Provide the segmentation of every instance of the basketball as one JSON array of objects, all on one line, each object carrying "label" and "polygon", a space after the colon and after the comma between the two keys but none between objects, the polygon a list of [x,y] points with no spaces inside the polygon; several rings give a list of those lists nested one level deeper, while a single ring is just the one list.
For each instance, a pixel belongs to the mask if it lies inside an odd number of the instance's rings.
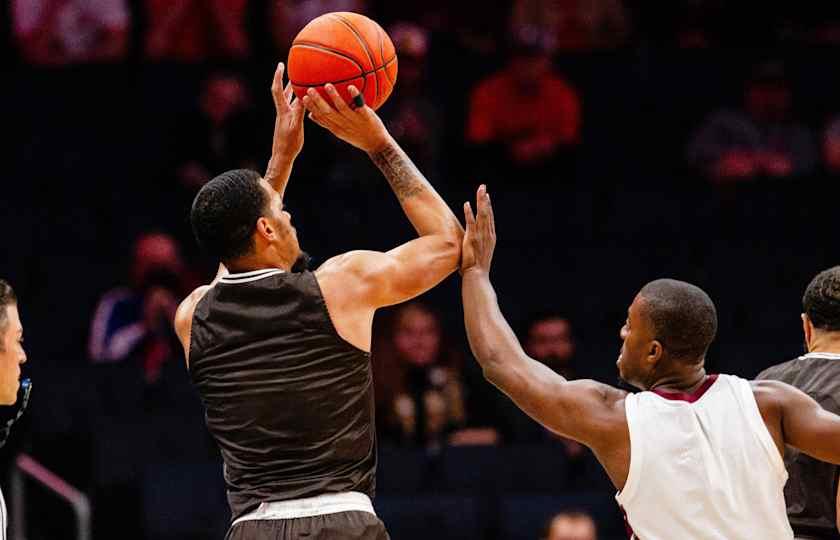
[{"label": "basketball", "polygon": [[349,12],[335,12],[322,15],[309,22],[298,34],[294,40],[288,58],[288,75],[296,96],[301,99],[309,88],[315,87],[327,101],[332,102],[322,86],[331,82],[350,106],[351,98],[347,88],[352,84],[359,90],[368,106],[376,110],[386,101],[394,87],[397,75],[397,58],[393,43],[381,26],[374,21],[360,14]]}]

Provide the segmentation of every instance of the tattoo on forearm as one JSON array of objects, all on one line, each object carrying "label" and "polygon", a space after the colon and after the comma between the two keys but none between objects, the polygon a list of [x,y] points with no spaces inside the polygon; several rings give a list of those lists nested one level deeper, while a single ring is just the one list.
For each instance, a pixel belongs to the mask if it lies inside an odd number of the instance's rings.
[{"label": "tattoo on forearm", "polygon": [[371,154],[371,158],[387,179],[397,197],[401,202],[418,194],[425,190],[427,182],[421,173],[405,153],[395,146],[389,145],[382,150]]}]

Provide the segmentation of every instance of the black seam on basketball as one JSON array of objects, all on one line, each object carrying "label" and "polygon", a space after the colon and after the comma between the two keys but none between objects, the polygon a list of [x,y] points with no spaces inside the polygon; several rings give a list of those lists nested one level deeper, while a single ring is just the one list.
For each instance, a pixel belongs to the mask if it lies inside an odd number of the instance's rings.
[{"label": "black seam on basketball", "polygon": [[[380,57],[384,62],[384,30],[378,28],[379,41],[380,49]],[[391,78],[388,71],[389,70],[385,70],[385,74],[390,83],[393,89],[394,82]],[[396,59],[396,55],[392,60]],[[388,63],[383,64],[387,65]]]},{"label": "black seam on basketball", "polygon": [[363,88],[359,91],[362,93],[366,84],[367,76],[376,72],[384,69],[392,63],[397,60],[396,55],[388,61],[388,62],[372,71],[364,72],[364,71],[359,75],[354,77],[336,81],[326,81],[321,83],[309,84],[302,84],[290,79],[291,84],[295,86],[308,88],[322,86],[328,83],[333,84],[339,84],[351,81],[359,78],[363,78]]},{"label": "black seam on basketball", "polygon": [[316,42],[304,41],[295,41],[292,46],[293,47],[298,46],[315,49],[327,52],[346,58],[354,62],[358,67],[360,72],[365,72],[362,63],[356,58],[342,51],[333,49],[328,46]]},{"label": "black seam on basketball", "polygon": [[[352,24],[341,16],[335,13],[331,16],[338,20],[346,26],[357,39],[365,51],[369,59],[374,73],[376,70],[376,63],[370,50],[367,44],[358,31]],[[379,97],[379,85],[378,78],[375,78],[376,90],[375,102]]]}]

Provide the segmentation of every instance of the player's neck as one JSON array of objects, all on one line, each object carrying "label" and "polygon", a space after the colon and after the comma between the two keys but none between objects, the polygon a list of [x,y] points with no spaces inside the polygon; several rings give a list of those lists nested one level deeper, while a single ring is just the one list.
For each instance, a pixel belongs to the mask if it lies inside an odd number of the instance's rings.
[{"label": "player's neck", "polygon": [[265,269],[273,269],[275,268],[287,271],[291,268],[291,264],[286,264],[276,261],[270,261],[263,257],[255,255],[253,256],[247,256],[225,264],[231,274],[236,274]]},{"label": "player's neck", "polygon": [[654,384],[650,386],[649,390],[655,389],[670,392],[692,393],[704,383],[707,375],[704,367],[701,363],[700,365],[694,365],[682,366],[674,372],[658,379]]},{"label": "player's neck", "polygon": [[829,353],[840,354],[840,332],[833,332],[815,331],[808,345],[808,353]]}]

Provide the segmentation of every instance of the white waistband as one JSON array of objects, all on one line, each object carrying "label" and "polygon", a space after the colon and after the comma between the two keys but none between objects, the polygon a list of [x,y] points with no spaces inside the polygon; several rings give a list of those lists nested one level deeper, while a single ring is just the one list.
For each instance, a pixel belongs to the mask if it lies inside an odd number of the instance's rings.
[{"label": "white waistband", "polygon": [[375,514],[373,506],[369,497],[363,493],[351,491],[333,494],[327,494],[309,498],[261,503],[257,509],[235,520],[232,525],[248,520],[268,520],[300,518],[351,511],[360,511]]}]

